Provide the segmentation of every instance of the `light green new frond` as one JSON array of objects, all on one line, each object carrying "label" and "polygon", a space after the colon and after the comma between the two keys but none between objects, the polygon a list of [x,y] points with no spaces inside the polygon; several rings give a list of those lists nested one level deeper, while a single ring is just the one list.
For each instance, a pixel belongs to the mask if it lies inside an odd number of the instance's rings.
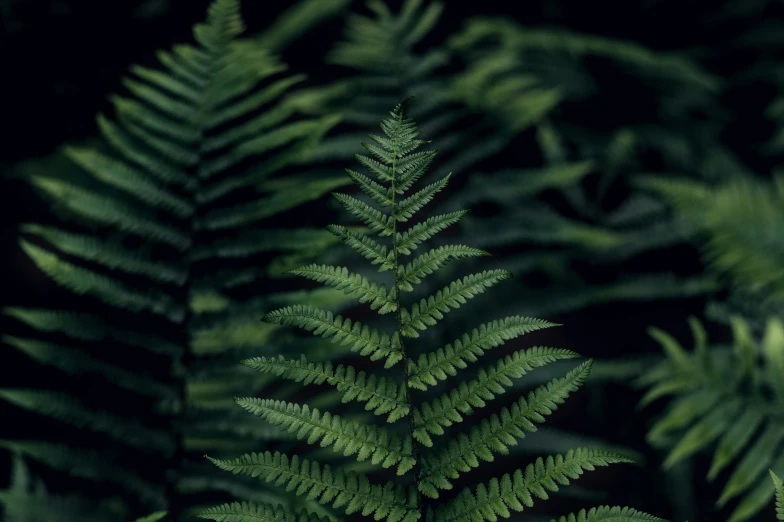
[{"label": "light green new frond", "polygon": [[507,341],[533,331],[559,325],[545,320],[518,316],[513,316],[501,320],[483,324],[477,329],[473,329],[470,335],[466,334],[445,347],[426,354],[421,354],[416,363],[410,362],[409,377],[409,386],[426,391],[428,385],[432,386],[437,384],[438,380],[444,380],[457,374],[457,369],[463,369],[467,367],[466,361],[471,362],[476,362],[479,356],[483,355],[487,349],[499,346]]},{"label": "light green new frond", "polygon": [[331,312],[305,305],[296,305],[283,308],[264,315],[263,322],[300,327],[328,339],[337,344],[344,346],[350,346],[351,351],[358,352],[362,355],[370,355],[372,360],[386,358],[385,368],[391,367],[402,359],[399,348],[399,341],[396,334],[390,337],[386,332],[381,332],[341,316],[334,316]]},{"label": "light green new frond", "polygon": [[409,255],[423,242],[431,238],[441,231],[458,222],[469,211],[458,211],[450,213],[435,216],[413,226],[404,232],[396,234],[396,240],[399,253],[405,255]]},{"label": "light green new frond", "polygon": [[103,433],[117,441],[169,456],[174,450],[173,441],[166,433],[150,429],[145,427],[137,421],[127,420],[103,411],[96,411],[87,407],[72,397],[53,392],[31,389],[1,389],[0,397],[19,407],[80,427]]},{"label": "light green new frond", "polygon": [[505,270],[491,270],[467,276],[438,291],[435,295],[423,299],[412,306],[410,311],[406,309],[401,309],[401,334],[408,337],[419,337],[417,330],[425,330],[444,317],[442,313],[446,313],[453,309],[458,308],[469,299],[502,281],[511,278],[512,274]]},{"label": "light green new frond", "polygon": [[340,365],[333,369],[332,362],[308,362],[304,356],[297,360],[285,359],[282,355],[275,358],[257,357],[242,361],[243,364],[258,371],[272,374],[306,384],[321,384],[325,382],[336,387],[341,394],[343,402],[356,401],[365,402],[365,410],[372,410],[375,415],[389,414],[387,420],[391,423],[407,415],[410,409],[405,397],[405,389],[391,378],[369,375],[363,371],[357,372],[353,367]]},{"label": "light green new frond", "polygon": [[371,457],[372,464],[380,464],[385,468],[399,464],[398,474],[402,475],[413,466],[415,460],[412,455],[411,440],[406,441],[383,428],[345,420],[328,412],[320,413],[318,409],[302,405],[267,399],[249,398],[240,398],[235,401],[247,411],[264,419],[274,425],[279,426],[290,433],[295,433],[298,439],[307,439],[308,444],[319,442],[322,447],[332,446],[333,450],[347,456],[356,455],[357,461],[363,461]]},{"label": "light green new frond", "polygon": [[284,454],[267,452],[248,454],[233,460],[208,459],[220,468],[234,473],[257,477],[280,486],[286,486],[287,491],[294,491],[298,495],[306,496],[307,500],[316,500],[322,504],[344,509],[348,515],[359,511],[364,516],[374,514],[377,520],[385,519],[390,522],[412,522],[420,519],[419,513],[416,509],[416,494],[412,489],[390,482],[384,487],[370,483],[366,476],[358,473],[348,472],[295,456],[290,458]]},{"label": "light green new frond", "polygon": [[388,290],[385,285],[369,280],[365,277],[351,273],[344,267],[335,267],[323,265],[313,264],[289,271],[289,273],[310,279],[325,284],[338,290],[343,290],[345,294],[359,298],[360,303],[370,303],[371,310],[378,310],[378,314],[385,314],[397,310],[396,293],[394,289]]},{"label": "light green new frond", "polygon": [[566,516],[562,516],[558,519],[551,520],[551,522],[666,522],[666,520],[628,507],[624,507],[616,506],[612,507],[608,506],[601,506],[587,510],[583,509],[575,514],[573,513]]},{"label": "light green new frond", "polygon": [[327,228],[331,233],[339,238],[346,244],[370,261],[372,265],[380,264],[379,272],[393,269],[393,252],[383,245],[381,245],[367,235],[353,231],[341,226],[335,225],[330,225]]},{"label": "light green new frond", "polygon": [[773,481],[775,493],[776,503],[776,509],[777,519],[780,521],[784,521],[784,485],[781,480],[773,471],[769,471],[770,474]]},{"label": "light green new frond", "polygon": [[195,516],[219,522],[327,522],[329,518],[315,515],[303,510],[296,513],[287,510],[281,505],[274,506],[267,504],[261,504],[249,502],[236,502],[206,509]]},{"label": "light green new frond", "polygon": [[171,321],[178,322],[183,319],[184,311],[181,306],[177,305],[169,295],[161,293],[142,293],[110,278],[73,264],[60,258],[56,255],[22,239],[20,243],[23,249],[40,269],[61,285],[78,294],[89,294],[109,305],[125,309],[134,312],[145,310],[168,317]]},{"label": "light green new frond", "polygon": [[19,227],[22,232],[32,234],[55,246],[60,251],[66,254],[102,264],[108,268],[120,270],[133,274],[143,275],[159,282],[181,285],[186,281],[186,274],[182,269],[162,261],[151,261],[147,253],[140,249],[130,250],[115,242],[109,242],[94,236],[77,234],[60,229],[34,224],[24,224]]},{"label": "light green new frond", "polygon": [[338,193],[334,193],[333,195],[349,213],[360,219],[373,230],[379,233],[380,236],[388,236],[393,234],[393,228],[390,222],[390,218],[378,210],[350,196]]},{"label": "light green new frond", "polygon": [[452,489],[452,483],[447,479],[454,479],[480,465],[480,461],[494,462],[494,452],[507,455],[509,446],[513,446],[529,432],[537,431],[536,423],[545,422],[545,416],[556,410],[559,404],[563,404],[570,394],[578,389],[589,375],[591,368],[591,362],[587,361],[569,372],[565,376],[551,380],[530,392],[527,397],[522,397],[509,408],[503,408],[498,415],[494,414],[488,419],[484,418],[478,426],[473,427],[467,435],[462,433],[448,443],[447,447],[440,451],[424,458],[422,464],[423,474],[421,490],[424,494],[432,496],[436,489]]},{"label": "light green new frond", "polygon": [[485,407],[485,402],[506,391],[504,386],[510,387],[513,383],[511,379],[521,377],[535,368],[560,360],[578,357],[576,353],[568,350],[543,347],[535,347],[519,351],[505,357],[486,370],[480,370],[477,377],[469,382],[462,381],[455,387],[429,403],[423,403],[421,409],[417,408],[413,410],[414,428],[413,432],[414,438],[429,448],[433,444],[427,432],[437,435],[445,434],[442,426],[450,426],[456,422],[462,422],[463,418],[460,413],[471,414],[474,407]]},{"label": "light green new frond", "polygon": [[441,180],[435,183],[429,185],[407,198],[401,201],[397,205],[394,217],[398,222],[404,222],[409,219],[426,204],[431,201],[436,194],[445,188],[448,183],[451,174],[446,176]]},{"label": "light green new frond", "polygon": [[545,459],[539,458],[523,470],[516,470],[513,475],[505,474],[499,479],[492,479],[486,484],[480,484],[474,494],[466,488],[453,500],[440,507],[436,512],[438,522],[470,522],[495,521],[499,517],[507,518],[511,516],[510,510],[519,512],[534,505],[534,497],[545,500],[549,498],[548,491],[553,492],[558,491],[559,485],[568,485],[571,479],[577,479],[585,470],[592,471],[598,466],[605,466],[615,463],[627,463],[632,461],[626,457],[610,451],[579,448],[568,452],[564,455],[549,456]]},{"label": "light green new frond", "polygon": [[134,522],[158,522],[162,520],[167,516],[168,512],[164,511],[160,511],[144,517],[138,519]]}]

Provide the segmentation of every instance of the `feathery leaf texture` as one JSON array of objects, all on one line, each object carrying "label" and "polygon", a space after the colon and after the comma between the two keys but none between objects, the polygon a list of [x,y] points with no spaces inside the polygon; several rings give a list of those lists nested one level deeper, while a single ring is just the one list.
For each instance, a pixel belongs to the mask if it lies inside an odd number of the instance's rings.
[{"label": "feathery leaf texture", "polygon": [[653,444],[660,445],[672,434],[680,434],[663,465],[669,467],[697,452],[716,445],[707,479],[712,481],[728,466],[733,469],[717,501],[719,508],[735,497],[742,497],[730,517],[731,522],[740,522],[753,516],[772,500],[774,493],[767,482],[764,471],[771,466],[776,473],[784,472],[784,426],[780,414],[784,398],[784,326],[778,318],[769,319],[764,336],[759,340],[754,339],[748,324],[740,317],[732,317],[734,343],[731,350],[708,347],[704,329],[696,318],[689,318],[695,341],[695,351],[689,354],[676,340],[660,330],[653,329],[651,333],[664,347],[668,359],[640,376],[639,384],[649,389],[641,402],[641,406],[661,397],[671,396],[671,406],[649,431],[648,438]]},{"label": "feathery leaf texture", "polygon": [[[76,379],[83,375],[98,378],[91,396],[71,397],[56,390],[2,390],[1,398],[17,406],[112,439],[112,449],[133,464],[135,454],[175,455],[174,459],[160,459],[161,468],[139,472],[158,481],[140,487],[134,480],[119,481],[118,497],[138,496],[150,512],[167,508],[162,477],[176,471],[177,480],[187,481],[192,472],[205,479],[190,492],[212,488],[223,474],[205,461],[196,471],[178,469],[190,447],[220,451],[236,447],[259,447],[250,435],[257,432],[240,423],[235,430],[224,430],[230,415],[208,427],[191,416],[207,404],[216,409],[228,387],[220,375],[230,362],[211,357],[217,351],[240,347],[264,354],[265,341],[275,340],[275,331],[264,324],[266,339],[260,339],[258,321],[233,313],[249,305],[225,291],[263,282],[278,264],[308,262],[338,240],[323,231],[267,229],[263,222],[347,184],[347,179],[330,176],[278,176],[285,169],[309,164],[311,151],[339,119],[334,115],[302,116],[291,103],[290,92],[305,76],[290,74],[262,40],[239,38],[244,29],[239,0],[212,0],[205,21],[193,27],[194,44],[156,53],[161,67],[132,65],[122,95],[110,96],[114,113],[96,117],[104,146],[67,146],[62,153],[68,172],[25,170],[31,184],[64,217],[56,227],[37,223],[22,224],[20,246],[43,273],[76,296],[68,311],[19,308],[6,308],[3,313],[33,330],[58,336],[39,341],[35,333],[5,337],[3,341],[35,360]],[[304,27],[291,25],[299,19],[309,24],[337,9],[334,2],[319,2],[318,14],[305,15],[300,4],[284,15],[285,28],[274,24],[268,42],[280,45]],[[76,463],[72,467],[94,482],[118,483],[117,476],[135,477],[133,470],[112,462],[112,452],[101,466]],[[66,473],[78,453],[38,448],[33,458]],[[297,303],[303,294],[276,294],[267,301],[287,305]],[[93,407],[119,391],[134,398],[127,407],[124,401]],[[350,292],[365,291],[366,280],[336,281]],[[394,299],[380,289],[375,303],[387,310]],[[270,265],[259,267],[257,254],[274,253]],[[184,437],[171,437],[159,429],[168,424]],[[210,357],[209,369],[197,372],[182,366],[206,367],[202,354]],[[340,303],[348,297],[333,295],[326,303]],[[150,411],[148,419],[136,420],[137,411]],[[250,381],[235,379],[235,387]]]},{"label": "feathery leaf texture", "polygon": [[200,518],[222,522],[327,522],[329,518],[311,514],[303,510],[296,513],[287,510],[282,506],[272,506],[268,504],[262,504],[247,502],[235,502],[210,508],[196,515]]},{"label": "feathery leaf texture", "polygon": [[776,510],[777,518],[780,522],[784,520],[784,485],[779,477],[772,471],[769,471],[774,484],[776,503]]},{"label": "feathery leaf texture", "polygon": [[[249,453],[232,460],[210,458],[220,469],[261,478],[323,504],[391,522],[476,522],[510,516],[510,511],[519,511],[581,475],[584,470],[631,460],[608,450],[579,449],[537,460],[524,469],[461,492],[453,500],[435,504],[440,490],[453,488],[451,481],[504,453],[530,432],[582,385],[592,367],[590,359],[559,378],[552,379],[497,413],[481,418],[473,411],[506,390],[527,373],[552,362],[578,357],[570,350],[537,346],[504,356],[469,379],[453,382],[448,379],[478,360],[488,350],[515,338],[556,324],[519,315],[483,324],[447,346],[412,359],[407,341],[444,318],[444,314],[511,276],[507,270],[489,270],[464,277],[405,308],[400,297],[451,260],[484,256],[486,252],[462,245],[447,245],[428,250],[404,266],[402,258],[449,225],[455,224],[465,212],[459,211],[422,220],[405,230],[397,229],[417,214],[448,181],[448,177],[405,197],[435,157],[430,151],[413,152],[424,144],[413,121],[405,116],[407,101],[397,106],[381,124],[384,136],[370,136],[375,143],[365,146],[374,157],[356,156],[375,179],[351,170],[348,174],[370,202],[339,194],[338,198],[350,213],[372,228],[368,235],[332,225],[330,231],[382,271],[391,271],[395,281],[391,289],[343,268],[311,264],[291,272],[344,291],[380,314],[396,312],[394,331],[379,330],[309,304],[288,305],[265,314],[263,322],[303,328],[374,361],[384,360],[385,373],[358,372],[350,365],[310,362],[308,358],[256,357],[242,361],[252,369],[305,384],[328,384],[335,387],[345,402],[355,400],[366,403],[364,408],[391,423],[404,419],[405,436],[390,426],[351,421],[315,407],[268,398],[236,399],[243,408],[301,439],[385,468],[395,466],[399,479],[378,486],[361,474],[284,453]],[[655,521],[659,519],[625,508],[600,508],[589,513],[598,520],[609,512],[623,520]],[[436,446],[430,435],[446,435],[445,428],[462,422],[470,415],[473,427]],[[445,380],[445,391],[429,401],[416,398],[414,392],[436,385]],[[271,511],[236,505],[206,513],[262,511],[261,520]]]},{"label": "feathery leaf texture", "polygon": [[306,384],[321,384],[325,382],[336,387],[337,391],[342,394],[343,402],[356,401],[365,402],[365,408],[380,416],[388,413],[387,422],[393,422],[407,415],[411,408],[405,398],[405,389],[391,378],[381,377],[361,371],[357,372],[353,367],[341,365],[334,367],[331,362],[310,362],[303,356],[298,360],[291,360],[279,356],[270,358],[258,357],[242,361],[242,364],[261,372],[272,374]]}]

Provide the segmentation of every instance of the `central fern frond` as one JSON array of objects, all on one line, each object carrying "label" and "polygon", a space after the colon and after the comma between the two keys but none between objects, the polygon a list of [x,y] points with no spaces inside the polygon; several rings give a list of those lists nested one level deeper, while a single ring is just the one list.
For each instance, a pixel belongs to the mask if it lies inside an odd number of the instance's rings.
[{"label": "central fern frond", "polygon": [[[345,194],[334,195],[347,211],[367,225],[366,233],[332,225],[330,231],[378,268],[379,273],[390,271],[389,282],[380,282],[340,267],[311,264],[291,272],[342,290],[381,315],[395,312],[395,329],[389,333],[309,305],[288,306],[265,314],[263,322],[300,327],[384,364],[384,374],[358,370],[351,366],[309,362],[304,356],[298,359],[257,357],[242,362],[250,368],[305,384],[327,384],[336,388],[345,402],[358,401],[386,423],[368,425],[305,405],[264,398],[237,398],[238,405],[301,439],[385,468],[394,468],[399,478],[382,485],[373,483],[367,475],[276,452],[248,454],[233,460],[211,459],[218,467],[236,473],[260,478],[332,507],[390,522],[476,522],[510,516],[510,511],[521,511],[588,470],[629,459],[610,451],[583,448],[536,460],[524,468],[459,493],[454,499],[437,503],[442,491],[454,488],[451,481],[494,459],[494,454],[504,454],[581,386],[591,369],[589,360],[562,377],[545,383],[506,408],[483,419],[474,412],[514,385],[514,380],[555,361],[578,357],[568,350],[538,346],[508,354],[458,382],[448,381],[492,348],[530,332],[556,325],[543,320],[514,316],[480,325],[444,347],[412,355],[421,332],[429,329],[472,298],[512,276],[507,270],[488,270],[460,278],[434,293],[405,304],[401,296],[415,291],[423,279],[454,260],[488,255],[483,251],[462,245],[448,245],[417,253],[423,243],[461,219],[465,211],[433,216],[408,225],[448,183],[449,176],[408,194],[435,158],[435,151],[417,150],[428,142],[421,140],[415,123],[405,116],[406,103],[397,106],[381,124],[384,136],[371,136],[374,143],[365,145],[370,155],[356,157],[372,176],[348,170],[348,174],[370,202]],[[233,505],[202,512],[204,519],[242,521],[258,520],[256,513],[271,513],[271,507]],[[578,514],[579,520],[598,520],[609,515],[625,521],[659,520],[629,509],[603,507]],[[474,427],[450,440],[445,429],[470,418]],[[445,380],[449,388],[437,395],[416,396]],[[294,514],[277,513],[280,520],[294,519]]]}]

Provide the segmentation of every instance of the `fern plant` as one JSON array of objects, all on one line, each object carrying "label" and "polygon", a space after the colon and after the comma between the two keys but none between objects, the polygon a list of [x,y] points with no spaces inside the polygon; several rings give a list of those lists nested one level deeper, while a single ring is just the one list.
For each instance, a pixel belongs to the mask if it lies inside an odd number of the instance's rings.
[{"label": "fern plant", "polygon": [[648,177],[639,181],[641,186],[657,194],[673,208],[676,219],[685,222],[702,248],[706,262],[716,273],[727,279],[735,295],[747,298],[734,300],[740,307],[713,305],[714,315],[728,316],[727,310],[743,313],[753,319],[773,314],[784,317],[784,266],[781,261],[784,254],[784,238],[780,232],[784,223],[784,177],[777,175],[770,181],[737,176],[717,186],[691,180]]},{"label": "fern plant", "polygon": [[[738,164],[719,144],[716,96],[722,83],[691,60],[677,55],[653,51],[637,43],[548,27],[525,27],[513,21],[490,17],[475,17],[447,41],[447,49],[465,65],[450,84],[452,96],[471,107],[492,114],[516,133],[533,123],[537,133],[526,156],[537,162],[475,176],[471,185],[454,198],[453,205],[482,205],[495,209],[491,215],[467,219],[464,232],[482,238],[481,248],[497,248],[518,244],[532,247],[507,253],[508,261],[526,271],[543,273],[551,283],[532,300],[543,303],[543,313],[558,313],[610,301],[650,300],[699,295],[716,291],[717,285],[710,276],[677,277],[672,268],[651,273],[630,272],[627,261],[642,254],[653,253],[684,242],[680,223],[670,218],[663,203],[630,185],[629,176],[654,165],[666,172],[684,172],[695,177],[725,178]],[[576,263],[611,268],[617,279],[601,284],[571,268]],[[499,224],[510,221],[526,225],[499,233]],[[702,124],[683,117],[695,113],[710,115]],[[638,107],[656,104],[656,115],[640,114]],[[549,110],[540,115],[541,99],[549,100]],[[623,99],[634,100],[634,107],[618,108]],[[625,72],[609,76],[601,65]]]},{"label": "fern plant", "polygon": [[[448,501],[441,498],[461,476],[507,452],[581,385],[592,367],[589,359],[563,377],[544,384],[496,415],[478,420],[474,412],[505,391],[515,379],[552,362],[578,356],[569,350],[541,347],[515,352],[476,374],[475,380],[454,382],[453,378],[489,350],[523,334],[555,325],[543,320],[514,316],[481,325],[443,348],[414,354],[414,344],[422,332],[444,320],[444,315],[512,275],[504,270],[488,270],[458,279],[434,294],[404,306],[402,297],[451,260],[487,255],[466,245],[449,245],[422,252],[422,244],[466,215],[464,211],[428,217],[406,227],[449,181],[448,176],[411,193],[435,157],[435,150],[417,150],[424,144],[414,122],[405,115],[406,102],[397,106],[381,124],[383,136],[371,135],[373,142],[364,145],[372,156],[357,155],[357,160],[372,173],[372,177],[349,169],[349,176],[379,208],[347,194],[334,194],[347,211],[361,220],[378,236],[392,239],[388,246],[369,235],[333,225],[328,229],[382,272],[392,272],[388,285],[338,267],[314,264],[295,269],[294,273],[345,291],[381,314],[394,316],[394,329],[376,328],[308,304],[279,308],[264,315],[265,323],[300,327],[383,365],[383,373],[282,356],[250,358],[243,365],[302,383],[330,383],[347,401],[358,401],[386,422],[362,425],[310,406],[267,398],[236,398],[242,408],[310,443],[395,471],[397,477],[383,484],[373,483],[367,475],[325,465],[315,460],[277,452],[250,453],[236,459],[209,459],[221,469],[258,478],[343,511],[395,522],[431,521],[438,522],[496,520],[521,510],[595,467],[630,460],[611,451],[580,448],[533,462],[526,467],[462,491]],[[211,508],[199,516],[219,521],[280,520],[316,520],[307,516],[260,505],[236,503]],[[603,507],[565,517],[561,520],[619,518],[623,520],[659,520],[629,508]],[[438,385],[442,380],[453,386],[429,403],[417,400],[416,393]],[[474,426],[453,437],[447,437],[447,428],[472,418]]]},{"label": "fern plant", "polygon": [[784,520],[784,485],[779,477],[772,471],[769,471],[774,484],[776,503],[776,510],[777,518],[780,522]]},{"label": "fern plant", "polygon": [[[251,313],[258,306],[297,304],[305,297],[338,307],[347,300],[340,292],[287,292],[285,283],[274,281],[283,269],[320,254],[337,240],[324,231],[304,227],[272,228],[267,221],[343,185],[346,179],[323,176],[288,176],[292,165],[308,162],[308,152],[336,122],[336,117],[302,118],[288,101],[288,91],[304,78],[285,74],[286,67],[256,42],[238,38],[244,28],[237,0],[214,0],[205,22],[194,27],[195,45],[180,45],[158,54],[163,70],[135,66],[125,84],[127,95],[111,97],[117,118],[98,117],[105,147],[67,147],[66,154],[79,169],[75,172],[34,172],[28,179],[51,203],[57,216],[23,225],[20,245],[40,270],[73,294],[64,308],[6,308],[3,314],[16,321],[2,342],[55,372],[22,388],[2,388],[0,396],[11,405],[48,418],[32,440],[2,440],[0,446],[69,476],[65,490],[83,497],[120,496],[130,503],[129,511],[170,509],[175,518],[207,491],[228,493],[235,498],[274,499],[273,491],[247,487],[247,481],[221,476],[194,454],[259,450],[269,441],[291,439],[286,434],[251,419],[234,419],[224,397],[240,389],[262,390],[270,380],[253,371],[227,373],[229,360],[281,350],[304,351],[300,341],[274,327],[257,324]],[[29,504],[39,522],[77,520],[76,514],[50,509],[43,518],[40,504]],[[245,298],[256,286],[276,288],[260,300]],[[86,510],[78,520],[104,520],[118,516],[116,511],[90,515]]]},{"label": "fern plant", "polygon": [[774,495],[764,471],[770,466],[775,473],[784,473],[784,334],[784,324],[777,318],[769,319],[761,342],[757,342],[747,322],[737,316],[732,318],[734,342],[733,347],[709,347],[706,332],[700,321],[692,317],[688,320],[694,337],[695,350],[689,354],[673,337],[654,327],[649,332],[662,346],[667,356],[666,360],[644,374],[638,382],[649,389],[640,403],[641,407],[663,397],[672,397],[667,413],[653,425],[647,437],[652,444],[671,448],[663,465],[669,467],[697,452],[716,445],[707,479],[714,481],[724,469],[733,468],[716,503],[720,508],[738,496],[740,500],[729,518],[730,522],[747,520],[769,503]]}]

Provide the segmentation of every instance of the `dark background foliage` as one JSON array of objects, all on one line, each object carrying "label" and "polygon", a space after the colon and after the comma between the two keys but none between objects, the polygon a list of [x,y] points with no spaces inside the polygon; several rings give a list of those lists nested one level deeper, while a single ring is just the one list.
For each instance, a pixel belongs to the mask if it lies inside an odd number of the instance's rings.
[{"label": "dark background foliage", "polygon": [[[204,18],[207,0],[153,0],[137,1],[1,0],[0,51],[3,67],[3,144],[0,150],[0,170],[7,173],[30,159],[47,156],[63,143],[81,141],[95,135],[94,114],[108,109],[107,94],[117,90],[129,63],[149,63],[154,50],[190,40],[190,26]],[[688,115],[693,119],[716,118],[722,124],[721,141],[750,170],[763,174],[775,167],[776,158],[759,154],[760,144],[768,140],[775,130],[764,111],[776,92],[777,70],[769,76],[747,74],[757,64],[775,63],[781,56],[782,33],[776,31],[775,21],[783,19],[784,3],[753,0],[734,0],[720,3],[664,0],[587,2],[571,0],[541,0],[526,2],[486,0],[479,2],[448,2],[446,16],[422,44],[423,49],[457,31],[471,15],[501,15],[530,27],[560,27],[583,33],[637,42],[655,51],[675,52],[689,56],[726,83],[717,104],[720,113]],[[591,391],[582,391],[554,415],[550,423],[590,436],[633,447],[646,455],[644,468],[613,468],[592,474],[583,481],[613,491],[606,503],[628,505],[665,517],[692,520],[720,520],[710,504],[703,475],[685,470],[664,476],[657,468],[661,458],[644,445],[645,424],[633,409],[639,397],[621,385],[609,385],[600,397]],[[687,314],[702,315],[705,298],[684,299],[594,306],[551,319],[566,324],[557,331],[532,334],[530,343],[561,346],[591,357],[606,358],[632,353],[658,352],[658,346],[644,334],[647,326],[654,324],[680,338],[688,338]],[[0,208],[3,212],[0,269],[0,306],[66,303],[71,296],[40,273],[18,247],[16,225],[44,212],[45,205],[17,179],[3,179],[0,188]],[[615,87],[597,94],[604,102],[579,106],[581,121],[595,122],[596,129],[605,129],[607,121],[651,121],[657,118],[656,109],[625,90],[626,72],[605,70],[604,78],[618,78]],[[336,19],[314,29],[286,49],[282,57],[294,72],[307,72],[310,84],[328,84],[336,70],[323,68],[324,55],[342,31],[342,20]],[[636,263],[653,272],[662,262],[687,275],[702,269],[694,247],[665,249]],[[289,1],[244,1],[243,12],[250,34],[259,31],[289,5]],[[48,427],[20,413],[0,402],[0,438],[10,437]],[[0,379],[4,387],[24,384],[31,370],[15,351],[3,350]],[[309,205],[308,224],[318,226],[326,221],[320,205]],[[711,325],[712,340],[728,340],[727,328]],[[603,423],[586,423],[584,412],[599,409]],[[762,44],[743,46],[737,44],[740,38],[757,35]],[[487,167],[505,167],[507,159],[499,154]],[[762,512],[755,520],[771,520],[773,509]],[[351,3],[353,11],[366,12],[360,2]],[[686,466],[705,467],[707,463],[698,459]],[[556,511],[566,513],[572,510],[566,503]]]}]

